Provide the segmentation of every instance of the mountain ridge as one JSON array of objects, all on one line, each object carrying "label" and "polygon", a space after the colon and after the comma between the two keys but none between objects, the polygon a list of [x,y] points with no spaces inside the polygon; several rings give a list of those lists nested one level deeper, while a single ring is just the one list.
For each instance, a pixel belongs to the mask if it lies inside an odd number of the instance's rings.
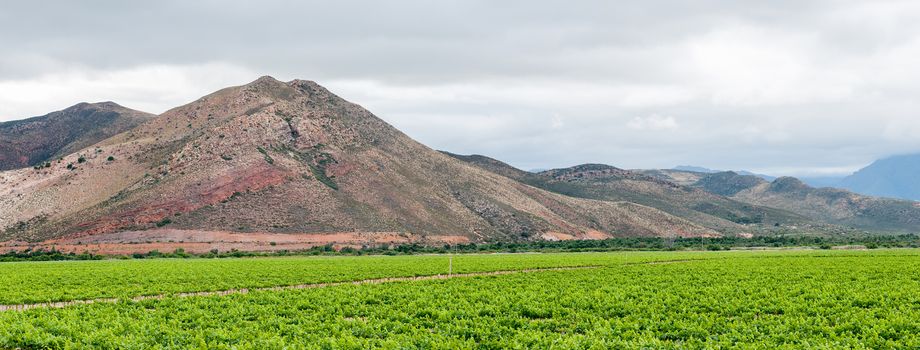
[{"label": "mountain ridge", "polygon": [[756,176],[768,181],[774,181],[778,176],[774,176],[756,173],[745,170],[720,170],[712,169],[704,167],[688,165],[680,165],[667,170],[681,171],[688,172],[707,173],[707,174],[727,172],[730,171],[742,175],[749,175]]},{"label": "mountain ridge", "polygon": [[[743,175],[733,172],[724,172],[709,174],[699,174],[689,185],[711,192],[725,195],[732,199],[751,204],[765,206],[789,211],[801,214],[815,220],[844,227],[852,227],[863,230],[882,232],[915,232],[920,230],[920,204],[909,201],[868,196],[837,188],[815,188],[794,177],[781,177],[771,182],[752,175]],[[669,172],[652,172],[668,178]]]},{"label": "mountain ridge", "polygon": [[758,228],[747,225],[755,222],[772,221],[771,223],[801,223],[805,219],[796,214],[739,202],[689,186],[643,172],[627,170],[604,164],[584,164],[571,167],[546,170],[538,173],[533,173],[521,170],[500,161],[481,155],[464,156],[442,151],[447,154],[485,169],[546,190],[574,197],[613,201],[627,201],[649,206],[692,221],[727,234],[738,233],[749,233],[753,231],[764,231],[764,227]]},{"label": "mountain ridge", "polygon": [[0,171],[41,165],[46,167],[46,163],[64,155],[69,154],[122,132],[132,129],[154,117],[154,115],[126,108],[108,100],[107,102],[91,103],[82,102],[68,108],[41,116],[19,120],[0,122]]}]

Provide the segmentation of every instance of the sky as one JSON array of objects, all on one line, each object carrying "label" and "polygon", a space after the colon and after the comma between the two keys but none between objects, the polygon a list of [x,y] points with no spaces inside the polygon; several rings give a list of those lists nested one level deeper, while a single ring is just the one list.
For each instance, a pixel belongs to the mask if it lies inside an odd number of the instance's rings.
[{"label": "sky", "polygon": [[920,151],[920,1],[744,1],[740,0],[662,1],[297,1],[34,1],[0,3],[0,121],[42,115],[81,102],[113,101],[131,108],[158,114],[226,86],[241,85],[267,74],[281,80],[309,79],[362,106],[428,146],[461,154],[485,154],[524,169],[561,167],[584,163],[604,163],[624,168],[668,168],[682,164],[780,175],[813,176],[846,174],[882,157]]}]

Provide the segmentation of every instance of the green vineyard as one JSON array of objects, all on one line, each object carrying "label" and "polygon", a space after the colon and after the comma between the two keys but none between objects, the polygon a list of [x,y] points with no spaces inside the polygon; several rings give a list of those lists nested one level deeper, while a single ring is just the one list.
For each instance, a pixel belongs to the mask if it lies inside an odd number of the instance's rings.
[{"label": "green vineyard", "polygon": [[[0,265],[0,300],[4,305],[113,298],[118,300],[0,312],[0,348],[184,349],[377,348],[562,348],[845,348],[920,348],[920,253],[906,250],[836,251],[514,254],[380,257],[297,257],[271,258],[8,263]],[[450,258],[454,278],[423,279],[361,284],[342,284],[283,290],[254,290],[224,295],[186,296],[176,293],[366,280],[379,278],[447,275]],[[539,270],[554,267],[592,267],[561,270]],[[158,296],[140,300],[130,299],[142,295]],[[477,274],[504,270],[504,274]]]}]

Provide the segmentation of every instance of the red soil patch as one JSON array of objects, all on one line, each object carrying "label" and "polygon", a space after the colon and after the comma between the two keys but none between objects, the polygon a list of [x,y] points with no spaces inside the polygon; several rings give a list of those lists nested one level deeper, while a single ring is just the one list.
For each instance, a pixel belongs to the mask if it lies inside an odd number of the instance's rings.
[{"label": "red soil patch", "polygon": [[570,234],[558,232],[549,231],[542,234],[541,238],[548,241],[555,241],[574,240],[576,237]]},{"label": "red soil patch", "polygon": [[583,239],[597,240],[608,239],[606,238],[611,238],[612,236],[604,232],[595,230],[590,230],[586,232],[585,231]]},{"label": "red soil patch", "polygon": [[550,241],[582,240],[600,240],[605,239],[613,237],[606,233],[600,231],[594,230],[590,230],[585,232],[574,235],[566,233],[550,231],[543,233],[541,236],[542,239]]},{"label": "red soil patch", "polygon": [[224,252],[234,249],[241,251],[268,252],[285,250],[294,251],[330,244],[339,249],[345,247],[359,248],[365,246],[418,243],[427,245],[468,243],[470,239],[464,236],[422,236],[395,232],[321,233],[299,234],[251,233],[239,233],[223,231],[182,230],[172,229],[156,229],[154,230],[98,234],[89,236],[76,236],[33,243],[14,241],[0,243],[0,249],[7,251],[22,251],[28,249],[36,250],[41,249],[49,250],[53,249],[67,253],[72,252],[76,253],[89,252],[94,254],[125,255],[136,253],[145,253],[155,250],[163,252],[170,252],[180,248],[190,253],[206,253],[214,249]]},{"label": "red soil patch", "polygon": [[192,189],[182,198],[165,202],[153,203],[129,210],[121,212],[101,220],[81,223],[77,226],[85,229],[74,236],[89,236],[118,231],[120,228],[153,223],[157,222],[176,213],[187,213],[208,205],[212,205],[227,199],[237,192],[256,191],[266,187],[283,183],[286,177],[286,173],[273,167],[260,166],[250,168],[234,176],[224,175],[215,180],[207,189],[196,192]]}]

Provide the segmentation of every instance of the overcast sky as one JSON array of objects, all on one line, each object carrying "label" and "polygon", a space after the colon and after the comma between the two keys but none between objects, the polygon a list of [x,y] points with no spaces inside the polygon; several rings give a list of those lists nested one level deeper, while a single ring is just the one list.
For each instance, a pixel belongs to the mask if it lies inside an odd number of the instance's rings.
[{"label": "overcast sky", "polygon": [[365,107],[418,140],[436,149],[489,155],[525,169],[559,167],[588,162],[604,163],[627,168],[665,168],[685,164],[786,175],[844,174],[883,156],[920,151],[920,1],[471,1],[209,1],[21,1],[0,3],[0,122],[45,114],[80,102],[108,100],[157,114],[226,86],[243,84],[267,74],[286,81],[297,78],[314,80],[338,94]]}]

